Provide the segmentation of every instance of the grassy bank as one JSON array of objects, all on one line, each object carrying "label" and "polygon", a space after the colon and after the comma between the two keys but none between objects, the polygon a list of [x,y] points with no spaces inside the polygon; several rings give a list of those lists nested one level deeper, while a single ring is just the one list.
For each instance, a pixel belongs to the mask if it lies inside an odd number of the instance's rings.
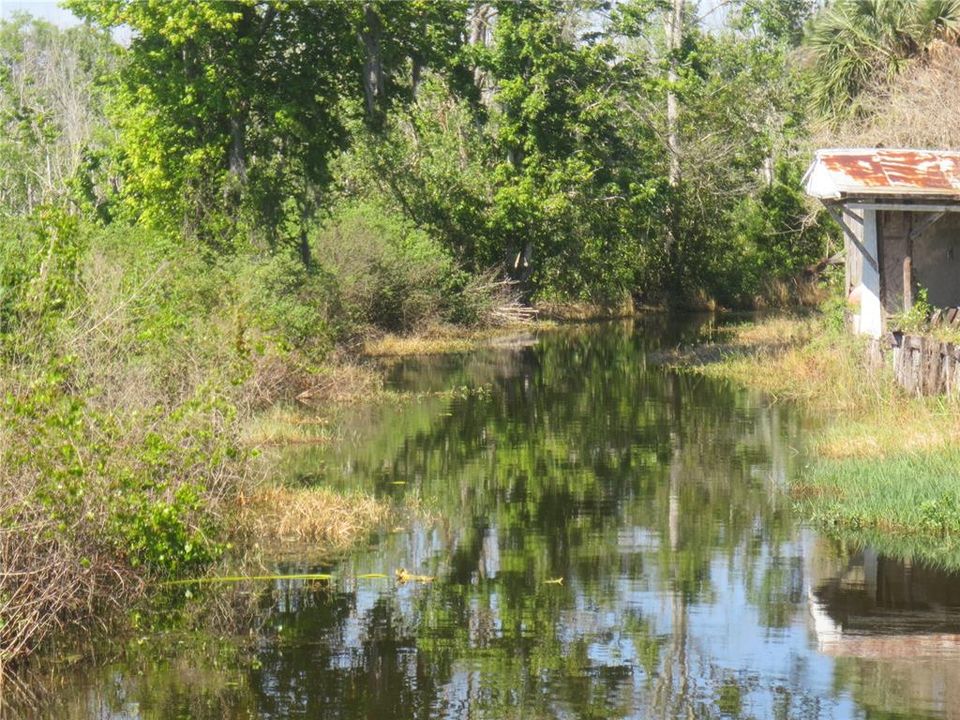
[{"label": "grassy bank", "polygon": [[692,371],[756,388],[777,399],[797,401],[825,418],[822,429],[816,433],[810,448],[811,462],[792,489],[804,514],[820,525],[848,538],[872,543],[890,551],[954,565],[960,563],[960,453],[955,442],[960,433],[960,407],[944,400],[908,397],[896,389],[887,368],[867,368],[862,343],[845,332],[835,311],[798,317],[778,317],[732,326],[699,347],[677,353],[672,361]]},{"label": "grassy bank", "polygon": [[511,283],[465,272],[434,239],[403,220],[366,205],[351,204],[308,233],[313,255],[325,261],[307,268],[288,248],[263,249],[238,243],[229,253],[215,254],[176,235],[120,223],[102,226],[52,208],[3,222],[0,233],[0,672],[31,653],[53,635],[100,626],[105,615],[121,616],[162,582],[209,573],[276,529],[273,544],[291,539],[320,548],[339,549],[364,536],[392,510],[366,496],[284,488],[266,480],[258,451],[270,446],[331,441],[338,408],[361,402],[403,402],[417,398],[384,387],[382,363],[372,357],[471,350],[489,343],[509,342],[546,324],[508,321],[529,318]]}]

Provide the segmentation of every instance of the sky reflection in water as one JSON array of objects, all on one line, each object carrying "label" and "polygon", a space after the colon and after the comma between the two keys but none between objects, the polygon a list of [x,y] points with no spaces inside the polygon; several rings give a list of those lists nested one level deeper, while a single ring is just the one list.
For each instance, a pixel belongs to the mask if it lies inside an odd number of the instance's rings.
[{"label": "sky reflection in water", "polygon": [[[216,633],[176,633],[180,645],[156,636],[116,660],[68,677],[47,712],[51,717],[144,718],[863,718],[884,709],[904,717],[959,717],[960,582],[954,575],[838,546],[799,525],[783,487],[800,466],[804,423],[798,413],[733,386],[675,373],[648,363],[649,352],[676,344],[698,328],[659,320],[590,326],[547,333],[536,342],[453,357],[407,360],[390,370],[393,384],[422,393],[459,387],[453,398],[427,395],[406,405],[357,408],[343,420],[342,442],[331,448],[293,448],[278,463],[287,481],[366,489],[387,496],[416,495],[433,511],[430,520],[382,535],[333,567],[287,560],[279,571],[333,570],[333,584],[287,581],[214,590],[231,620]],[[433,583],[395,583],[394,572],[399,568],[437,578]],[[358,579],[366,573],[384,573],[389,579]]]}]

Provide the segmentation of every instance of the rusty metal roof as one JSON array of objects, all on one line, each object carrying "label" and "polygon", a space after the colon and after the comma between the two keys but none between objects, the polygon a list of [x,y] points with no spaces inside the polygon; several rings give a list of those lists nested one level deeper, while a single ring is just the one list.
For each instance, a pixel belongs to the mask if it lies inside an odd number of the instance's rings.
[{"label": "rusty metal roof", "polygon": [[937,198],[960,201],[960,152],[932,150],[896,149],[823,149],[816,152],[816,158],[803,180],[806,192],[822,200],[882,196]]}]

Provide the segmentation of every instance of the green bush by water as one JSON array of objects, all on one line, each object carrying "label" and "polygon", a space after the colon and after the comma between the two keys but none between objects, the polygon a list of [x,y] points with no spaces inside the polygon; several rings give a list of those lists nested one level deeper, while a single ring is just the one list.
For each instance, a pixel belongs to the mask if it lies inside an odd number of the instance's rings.
[{"label": "green bush by water", "polygon": [[430,322],[472,320],[468,299],[463,292],[468,283],[468,275],[457,266],[449,253],[432,237],[395,212],[374,202],[353,202],[342,205],[313,235],[315,254],[329,273],[339,299],[340,321],[348,330],[371,326],[388,331],[408,331]]}]

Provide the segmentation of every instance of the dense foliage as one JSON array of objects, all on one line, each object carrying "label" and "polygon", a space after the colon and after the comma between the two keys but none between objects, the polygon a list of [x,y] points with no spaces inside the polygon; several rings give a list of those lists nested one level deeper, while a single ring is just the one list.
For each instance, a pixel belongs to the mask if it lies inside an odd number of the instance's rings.
[{"label": "dense foliage", "polygon": [[[804,107],[799,79],[786,68],[803,15],[774,16],[753,4],[734,14],[727,26],[707,30],[688,17],[680,50],[671,55],[660,30],[660,7],[649,3],[504,3],[481,4],[471,11],[469,43],[461,50],[474,65],[473,93],[462,93],[449,76],[435,74],[422,82],[407,112],[394,113],[377,133],[360,131],[339,175],[341,192],[387,197],[395,208],[435,234],[467,269],[498,267],[524,282],[531,296],[543,299],[570,298],[605,301],[628,294],[644,300],[682,304],[715,298],[729,305],[752,304],[770,282],[791,278],[825,251],[822,226],[804,222],[808,212],[797,196]],[[664,99],[670,90],[680,96],[682,110],[676,130],[679,147],[671,150],[663,140],[670,130]],[[677,152],[678,182],[669,180],[670,152]],[[667,80],[667,65],[677,67],[677,81]]]},{"label": "dense foliage", "polygon": [[[102,216],[165,230],[220,254],[296,251],[309,269],[314,262],[309,236],[326,215],[360,200],[413,224],[437,240],[452,261],[471,274],[494,269],[520,281],[530,299],[618,301],[625,297],[680,305],[714,299],[728,305],[753,304],[776,281],[790,280],[824,252],[824,232],[790,196],[804,159],[799,152],[804,118],[801,83],[789,62],[810,4],[797,0],[734,4],[723,23],[702,23],[689,5],[672,38],[664,36],[662,3],[540,0],[467,4],[459,0],[353,3],[186,2],[154,3],[71,0],[69,7],[101,28],[123,27],[133,34],[116,74],[99,76],[110,84],[109,125],[117,135],[109,153],[78,178]],[[680,111],[667,113],[667,97],[676,99]],[[768,252],[770,237],[782,240],[781,249]],[[750,272],[735,272],[746,258]],[[763,216],[744,224],[743,214]]]}]

